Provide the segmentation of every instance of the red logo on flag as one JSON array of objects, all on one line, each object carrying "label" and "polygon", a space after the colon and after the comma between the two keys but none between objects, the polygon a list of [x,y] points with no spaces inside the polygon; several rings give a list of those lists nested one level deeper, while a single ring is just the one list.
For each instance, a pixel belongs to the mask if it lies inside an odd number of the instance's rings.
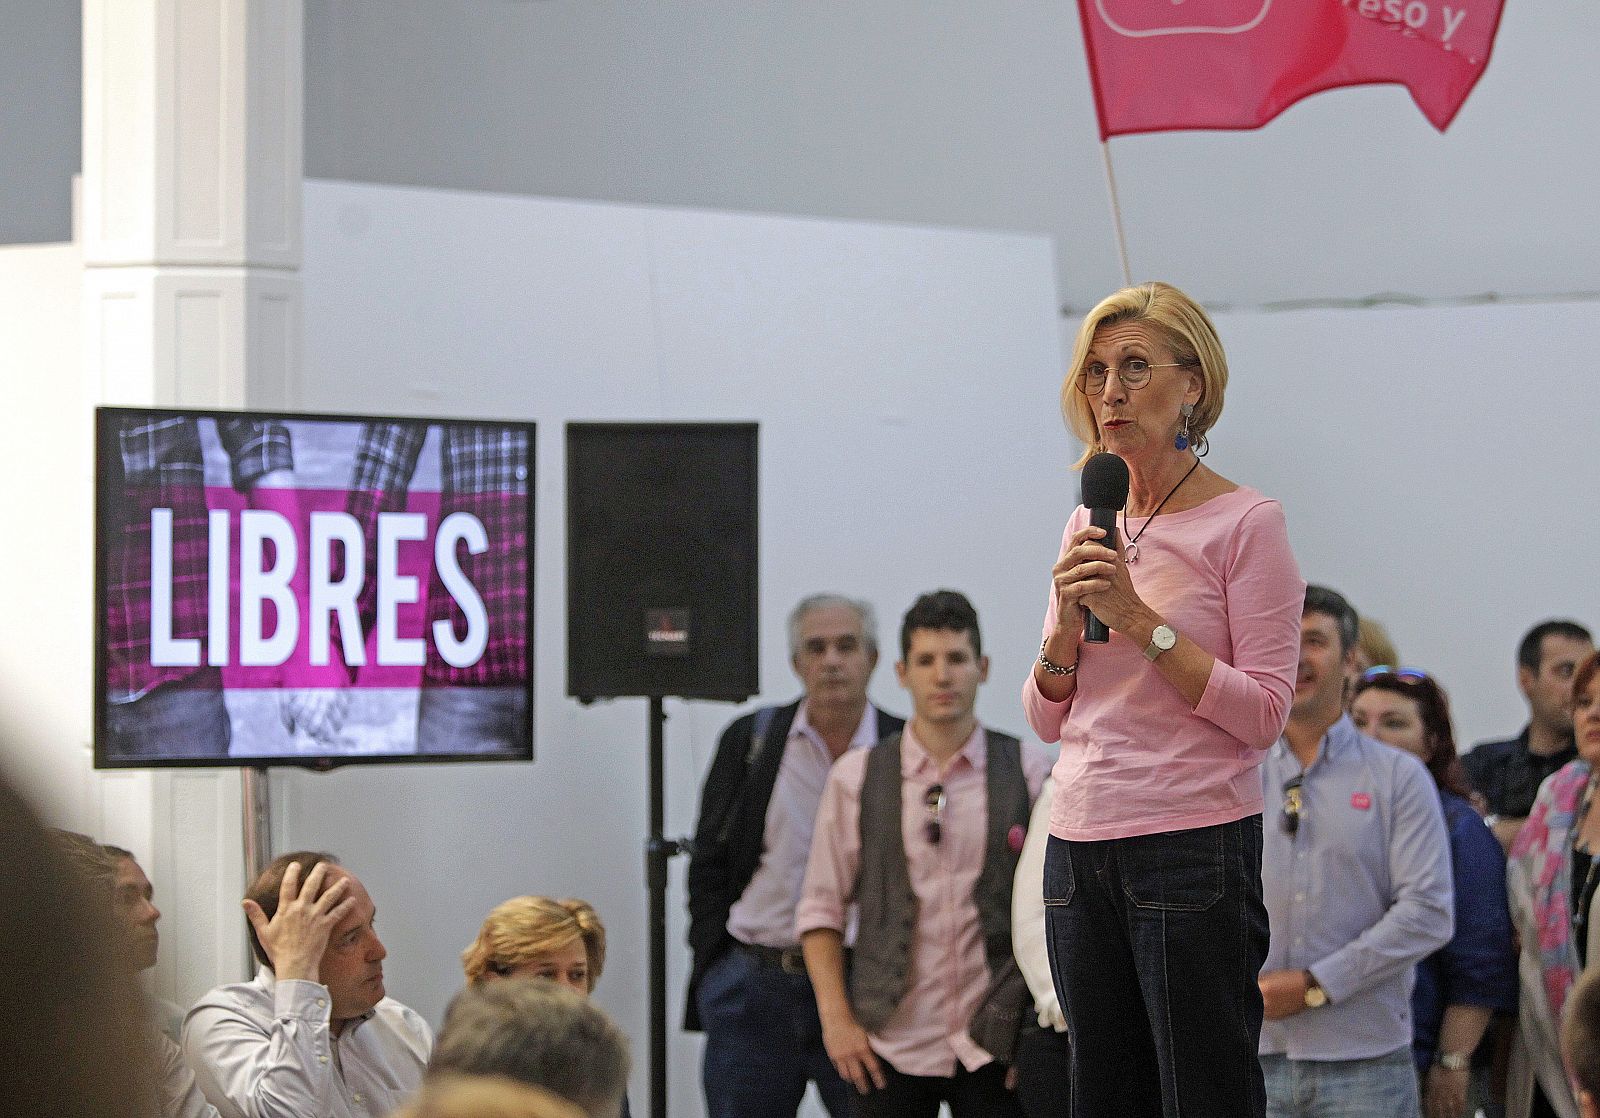
[{"label": "red logo on flag", "polygon": [[1365,811],[1370,809],[1371,805],[1371,799],[1369,795],[1365,793],[1357,792],[1352,795],[1351,800],[1351,805],[1354,809]]},{"label": "red logo on flag", "polygon": [[1248,129],[1260,127],[1305,96],[1343,86],[1386,83],[1405,84],[1425,116],[1442,132],[1449,125],[1487,65],[1504,0],[1079,0],[1102,139],[1118,134],[1187,129]]}]

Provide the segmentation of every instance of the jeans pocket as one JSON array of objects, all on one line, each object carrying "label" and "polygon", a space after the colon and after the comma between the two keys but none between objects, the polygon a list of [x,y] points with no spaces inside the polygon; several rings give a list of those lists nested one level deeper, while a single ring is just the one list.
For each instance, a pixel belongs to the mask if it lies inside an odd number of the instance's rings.
[{"label": "jeans pocket", "polygon": [[748,980],[753,970],[753,963],[747,955],[736,947],[727,947],[719,957],[708,966],[697,991],[697,1003],[703,1023],[709,1028],[735,1022],[748,1001]]},{"label": "jeans pocket", "polygon": [[1044,903],[1048,908],[1070,905],[1075,889],[1075,879],[1072,866],[1071,847],[1067,841],[1051,834],[1047,841],[1043,879]]},{"label": "jeans pocket", "polygon": [[1201,912],[1209,909],[1223,897],[1225,873],[1223,841],[1226,825],[1132,837],[1120,840],[1118,853],[1123,889],[1135,907],[1148,910]]}]

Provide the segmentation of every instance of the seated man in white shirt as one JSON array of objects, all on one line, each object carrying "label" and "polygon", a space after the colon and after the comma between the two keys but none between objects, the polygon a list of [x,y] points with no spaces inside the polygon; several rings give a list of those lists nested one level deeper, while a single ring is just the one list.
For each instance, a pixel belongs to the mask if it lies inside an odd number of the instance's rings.
[{"label": "seated man in white shirt", "polygon": [[387,953],[374,931],[375,906],[359,880],[327,854],[298,852],[277,857],[250,887],[244,901],[252,947],[261,967],[254,981],[217,987],[190,1009],[184,1025],[184,1050],[206,1095],[225,1118],[378,1118],[401,1106],[420,1085],[432,1044],[431,1031],[418,1013],[385,996],[382,962]]}]

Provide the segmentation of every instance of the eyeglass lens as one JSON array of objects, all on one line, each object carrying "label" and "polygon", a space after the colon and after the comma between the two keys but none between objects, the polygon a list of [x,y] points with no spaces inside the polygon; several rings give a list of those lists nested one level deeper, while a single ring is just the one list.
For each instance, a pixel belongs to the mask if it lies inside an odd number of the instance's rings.
[{"label": "eyeglass lens", "polygon": [[1132,391],[1143,387],[1151,377],[1151,365],[1146,359],[1131,357],[1121,362],[1114,370],[1108,370],[1107,366],[1098,362],[1089,364],[1079,374],[1079,388],[1089,395],[1097,395],[1104,389],[1109,372],[1113,371],[1125,389]]}]

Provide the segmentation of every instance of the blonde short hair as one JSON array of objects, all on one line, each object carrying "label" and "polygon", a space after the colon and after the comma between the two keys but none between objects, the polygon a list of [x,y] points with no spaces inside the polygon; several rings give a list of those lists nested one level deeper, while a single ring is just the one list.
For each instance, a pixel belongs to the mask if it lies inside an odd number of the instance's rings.
[{"label": "blonde short hair", "polygon": [[486,917],[474,942],[463,952],[462,961],[468,982],[481,982],[486,974],[507,974],[529,961],[564,949],[579,941],[583,942],[588,966],[588,982],[591,992],[602,972],[605,956],[605,930],[594,908],[587,901],[576,899],[554,899],[538,896],[519,896],[497,905]]},{"label": "blonde short hair", "polygon": [[1192,445],[1202,446],[1206,435],[1221,415],[1228,376],[1227,362],[1214,325],[1203,308],[1182,291],[1167,283],[1153,282],[1121,289],[1103,300],[1085,316],[1074,341],[1072,355],[1061,390],[1061,410],[1070,429],[1087,447],[1073,468],[1081,469],[1090,456],[1105,450],[1089,397],[1077,389],[1076,379],[1086,363],[1096,332],[1104,326],[1141,321],[1152,326],[1180,364],[1197,368],[1202,382],[1201,396],[1189,421]]},{"label": "blonde short hair", "polygon": [[1366,662],[1360,666],[1364,669],[1380,665],[1400,666],[1401,660],[1395,645],[1383,625],[1374,619],[1364,614],[1359,617],[1357,646],[1359,658]]},{"label": "blonde short hair", "polygon": [[396,1114],[393,1118],[586,1118],[584,1111],[572,1103],[546,1090],[501,1076],[481,1076],[445,1074],[426,1079],[419,1093],[410,1104]]}]

